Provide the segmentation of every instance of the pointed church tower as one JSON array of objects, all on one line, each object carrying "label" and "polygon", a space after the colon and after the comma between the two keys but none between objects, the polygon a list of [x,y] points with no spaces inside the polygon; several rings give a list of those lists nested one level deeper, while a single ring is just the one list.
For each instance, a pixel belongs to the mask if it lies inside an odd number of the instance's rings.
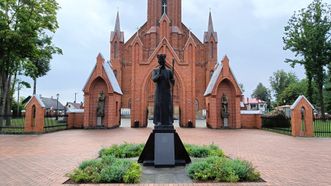
[{"label": "pointed church tower", "polygon": [[215,66],[217,62],[218,47],[218,39],[217,32],[214,31],[213,22],[211,12],[209,12],[208,31],[204,33],[204,42],[206,54],[206,58],[208,62],[208,65],[206,75],[207,76],[206,78],[207,82],[209,82]]},{"label": "pointed church tower", "polygon": [[181,28],[182,19],[181,10],[181,4],[182,4],[181,0],[148,0],[148,18],[147,16],[148,22],[148,27],[157,26],[157,25],[163,14],[166,14],[169,18],[171,20],[172,26],[175,26]]},{"label": "pointed church tower", "polygon": [[117,12],[116,21],[114,31],[111,32],[110,43],[110,53],[111,63],[116,77],[121,87],[122,79],[122,66],[121,61],[123,53],[124,37],[124,32],[121,31],[120,25],[119,12]]}]

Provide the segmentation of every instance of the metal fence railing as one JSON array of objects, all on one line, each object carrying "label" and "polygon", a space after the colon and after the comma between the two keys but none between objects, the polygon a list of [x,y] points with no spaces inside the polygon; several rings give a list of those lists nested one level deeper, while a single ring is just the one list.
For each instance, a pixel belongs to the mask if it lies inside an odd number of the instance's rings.
[{"label": "metal fence railing", "polygon": [[67,120],[68,116],[66,115],[63,115],[59,116],[45,116],[44,121],[44,131],[45,133],[49,132],[53,132],[62,130],[66,130],[68,125],[67,124]]},{"label": "metal fence railing", "polygon": [[24,120],[25,118],[21,116],[16,116],[8,115],[6,116],[0,116],[0,134],[23,134],[24,132]]},{"label": "metal fence railing", "polygon": [[325,120],[319,119],[315,119],[314,122],[314,136],[319,137],[331,137],[331,120]]},{"label": "metal fence railing", "polygon": [[283,134],[290,135],[292,134],[291,121],[291,119],[286,117],[287,116],[280,115],[276,115],[278,116],[263,116],[262,119],[262,127],[265,131],[266,130]]}]

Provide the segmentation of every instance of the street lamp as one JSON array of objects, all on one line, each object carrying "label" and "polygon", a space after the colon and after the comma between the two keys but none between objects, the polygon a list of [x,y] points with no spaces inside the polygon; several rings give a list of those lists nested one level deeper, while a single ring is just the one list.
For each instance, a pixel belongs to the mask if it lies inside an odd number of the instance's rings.
[{"label": "street lamp", "polygon": [[58,111],[59,97],[59,93],[56,94],[57,99],[57,103],[56,112],[56,120],[58,120]]},{"label": "street lamp", "polygon": [[18,81],[17,90],[17,118],[19,116],[20,112],[20,104],[19,100],[20,92],[20,87],[21,81]]}]

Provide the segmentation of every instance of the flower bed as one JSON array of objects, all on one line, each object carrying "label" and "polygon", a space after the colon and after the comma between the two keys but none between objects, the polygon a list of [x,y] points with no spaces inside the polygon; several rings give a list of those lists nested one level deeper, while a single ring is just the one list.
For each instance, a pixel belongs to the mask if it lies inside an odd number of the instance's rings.
[{"label": "flower bed", "polygon": [[[141,153],[144,146],[143,144],[128,144],[126,143],[121,145],[114,145],[110,147],[104,148],[99,151],[99,158],[94,160],[88,160],[83,162],[72,172],[66,175],[70,178],[70,183],[140,183],[142,172],[142,166],[129,158],[137,158]],[[246,182],[244,181],[252,182],[261,180],[259,172],[257,172],[251,163],[239,159],[233,160],[226,157],[221,149],[215,145],[202,146],[186,144],[185,147],[190,156],[195,159],[193,161],[186,169],[187,173],[190,178],[197,182]]]}]

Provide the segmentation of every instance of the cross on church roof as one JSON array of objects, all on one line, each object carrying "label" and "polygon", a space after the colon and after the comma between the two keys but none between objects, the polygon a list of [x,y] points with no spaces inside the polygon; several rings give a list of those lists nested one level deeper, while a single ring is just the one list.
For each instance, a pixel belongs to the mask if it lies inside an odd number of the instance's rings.
[{"label": "cross on church roof", "polygon": [[163,13],[166,14],[166,11],[167,5],[165,1],[163,5],[162,4],[163,8]]}]

